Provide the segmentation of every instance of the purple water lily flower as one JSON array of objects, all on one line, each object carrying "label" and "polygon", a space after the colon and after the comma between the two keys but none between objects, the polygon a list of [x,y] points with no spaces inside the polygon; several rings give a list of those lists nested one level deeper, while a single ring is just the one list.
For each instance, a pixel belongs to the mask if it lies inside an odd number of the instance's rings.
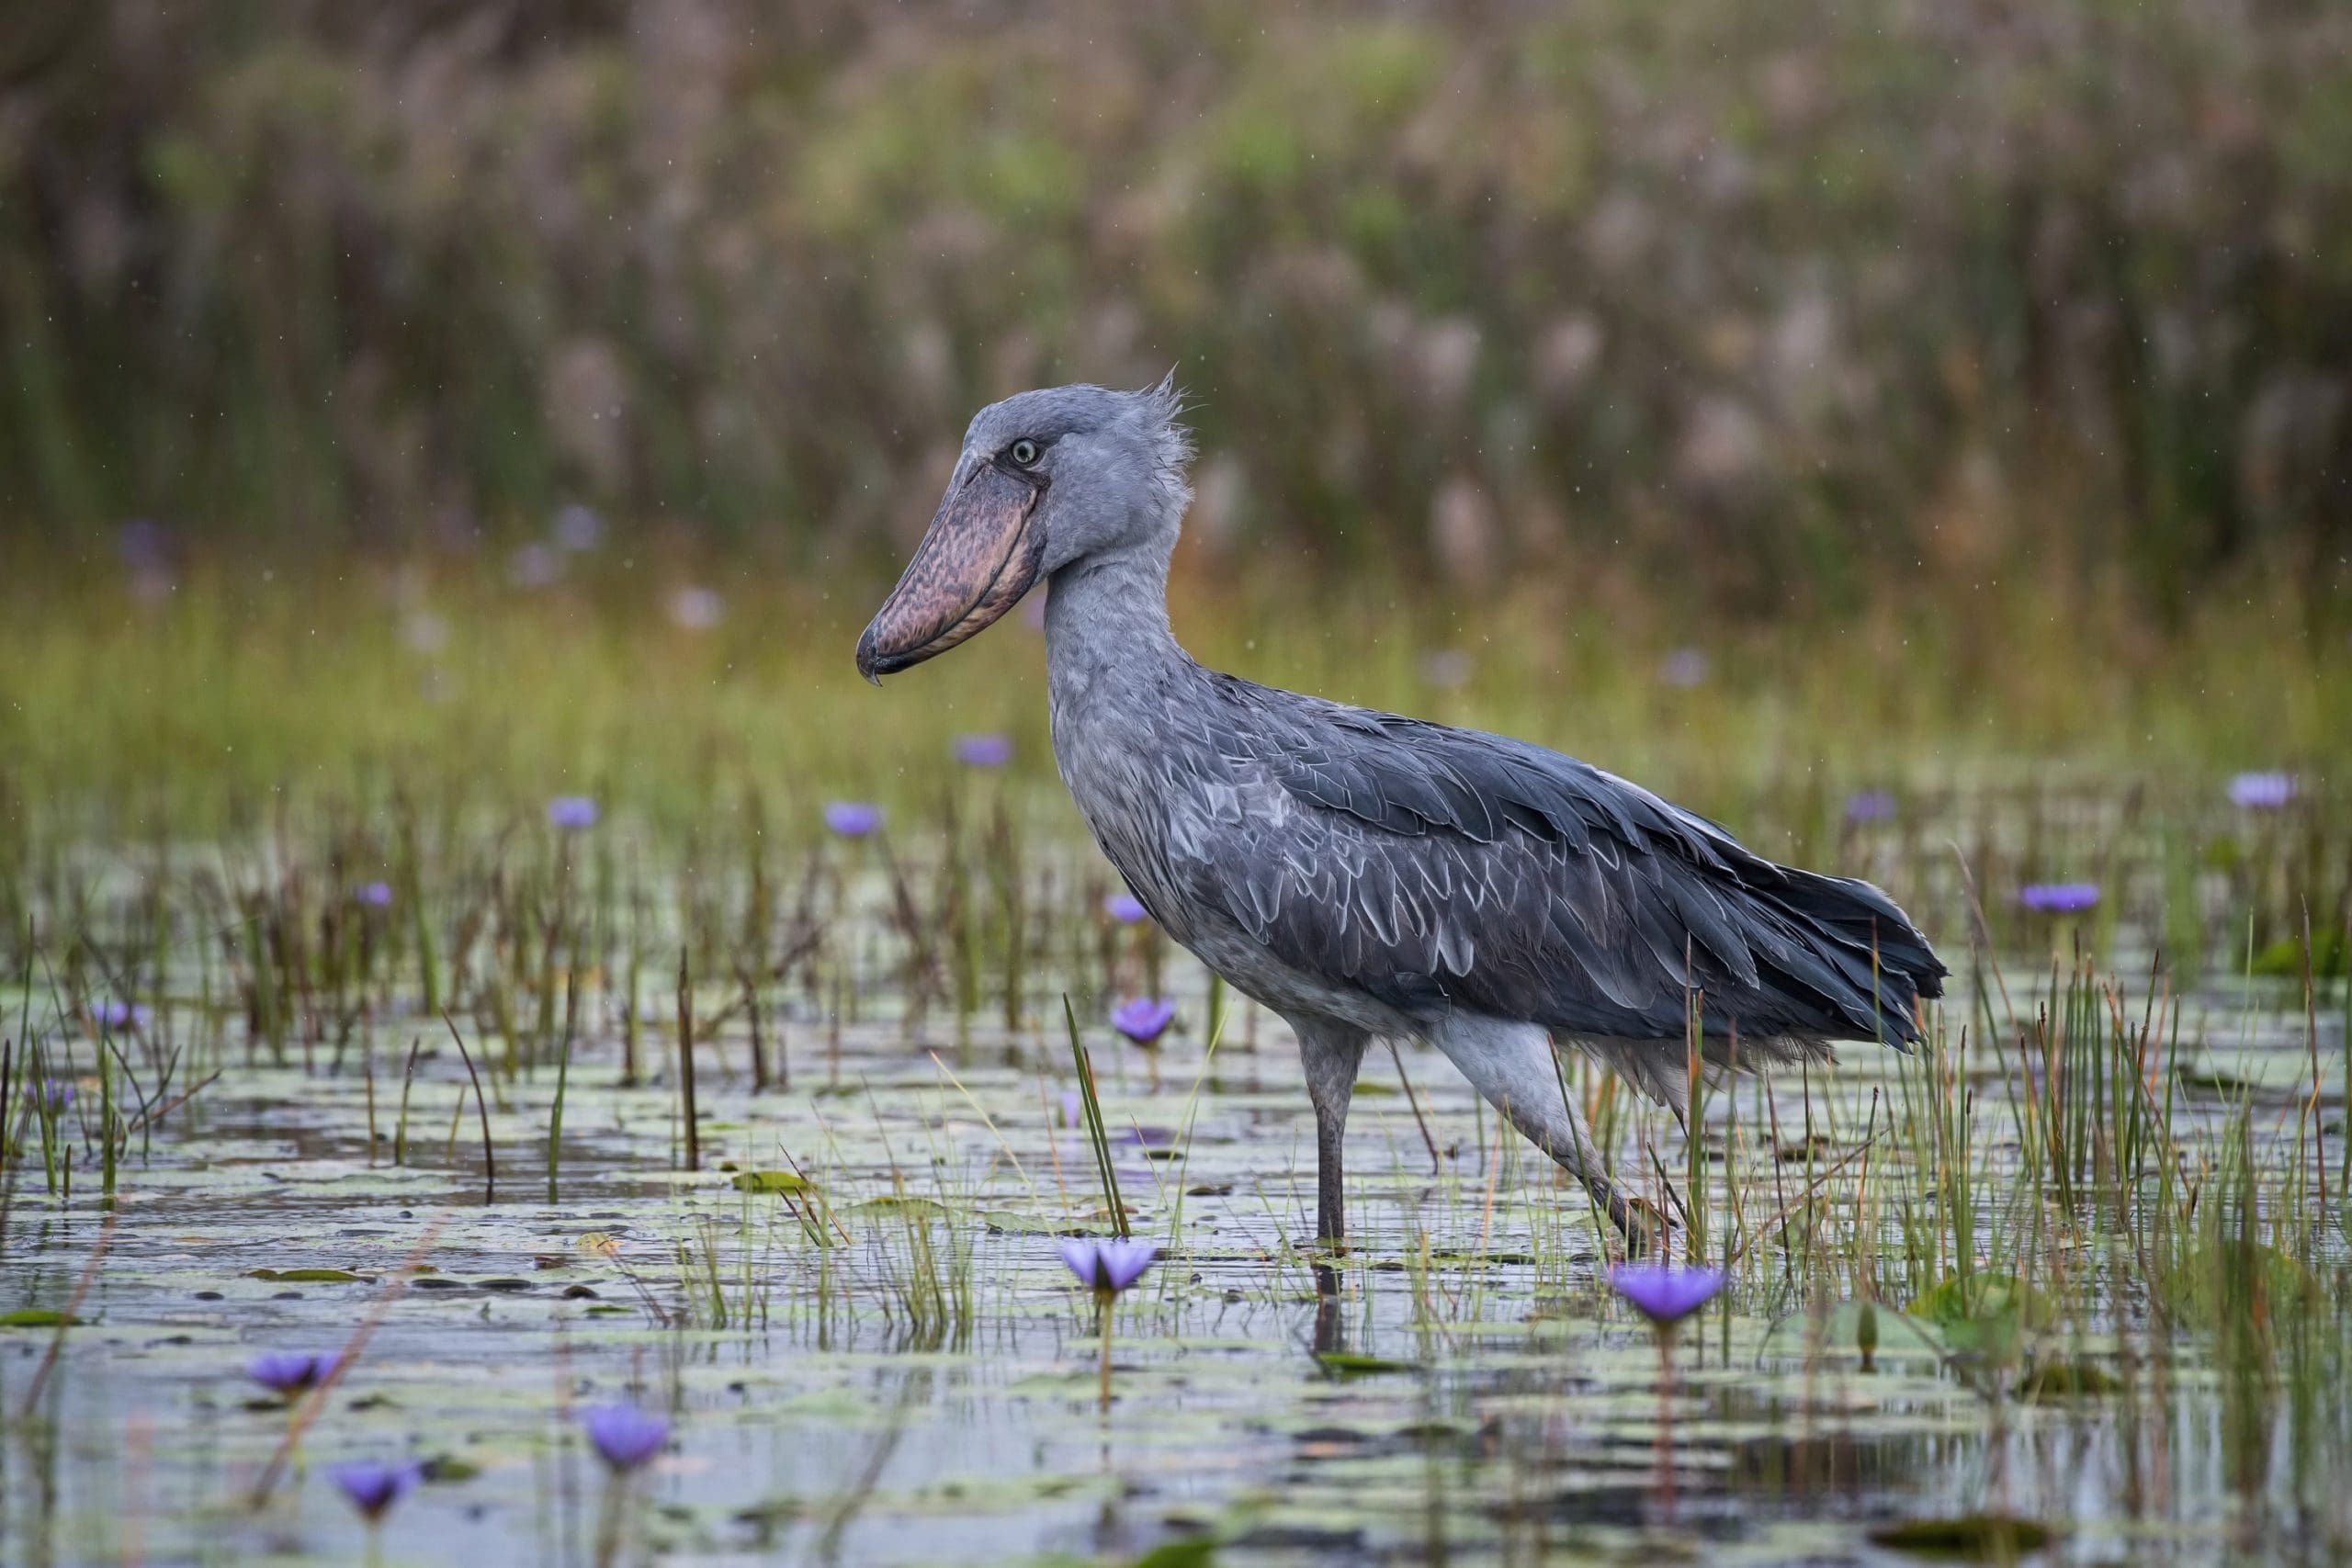
[{"label": "purple water lily flower", "polygon": [[592,1407],[580,1413],[579,1425],[603,1461],[616,1472],[628,1472],[643,1466],[660,1452],[669,1438],[669,1422],[633,1404],[617,1403]]},{"label": "purple water lily flower", "polygon": [[1135,924],[1146,919],[1148,912],[1140,901],[1128,893],[1123,891],[1111,894],[1104,898],[1102,905],[1104,912],[1114,919],[1124,924]]},{"label": "purple water lily flower", "polygon": [[1058,1247],[1062,1260],[1081,1283],[1101,1295],[1114,1295],[1132,1286],[1158,1258],[1159,1248],[1151,1243],[1130,1239],[1081,1237],[1063,1240]]},{"label": "purple water lily flower", "polygon": [[854,839],[870,836],[879,830],[883,824],[884,815],[880,807],[870,803],[849,801],[833,801],[824,806],[823,818],[829,829],[841,837]]},{"label": "purple water lily flower", "polygon": [[1669,1328],[1716,1295],[1727,1283],[1727,1275],[1721,1269],[1702,1267],[1690,1268],[1668,1265],[1632,1263],[1613,1267],[1608,1277],[1612,1288],[1660,1329]]},{"label": "purple water lily flower", "polygon": [[91,1010],[93,1021],[104,1028],[114,1030],[143,1028],[153,1017],[150,1009],[117,998],[105,998],[94,1003]]},{"label": "purple water lily flower", "polygon": [[509,558],[507,566],[508,581],[515,587],[526,590],[537,590],[548,587],[561,579],[564,569],[563,558],[554,547],[535,540],[517,548]]},{"label": "purple water lily flower", "polygon": [[565,551],[581,554],[597,548],[605,538],[605,524],[600,513],[586,505],[572,502],[560,508],[555,515],[551,531],[556,544]]},{"label": "purple water lily flower", "polygon": [[2029,909],[2043,913],[2077,913],[2088,909],[2097,904],[2100,896],[2098,885],[2086,882],[2029,884],[2019,888],[2018,901]]},{"label": "purple water lily flower", "polygon": [[300,1352],[268,1352],[255,1358],[246,1365],[247,1376],[274,1393],[288,1400],[322,1383],[334,1370],[337,1358],[333,1354]]},{"label": "purple water lily flower", "polygon": [[44,1081],[40,1093],[40,1102],[43,1108],[52,1115],[61,1113],[71,1105],[76,1096],[76,1086],[70,1079],[50,1078]]},{"label": "purple water lily flower", "polygon": [[705,586],[685,586],[673,591],[668,601],[667,611],[673,624],[684,630],[699,632],[708,630],[718,626],[724,617],[724,599],[718,591]]},{"label": "purple water lily flower", "polygon": [[2278,809],[2289,805],[2296,792],[2296,780],[2291,773],[2272,771],[2239,773],[2228,784],[2228,797],[2233,805],[2245,809]]},{"label": "purple water lily flower", "polygon": [[1845,801],[1844,813],[1847,821],[1857,823],[1890,820],[1896,815],[1897,804],[1893,792],[1879,788],[1870,788],[1852,792]]},{"label": "purple water lily flower", "polygon": [[394,897],[393,889],[388,882],[378,880],[363,884],[356,892],[356,901],[367,908],[387,908],[392,904]]},{"label": "purple water lily flower", "polygon": [[599,809],[594,798],[584,795],[568,795],[554,797],[548,803],[547,817],[550,825],[560,829],[576,831],[594,828],[599,818]]},{"label": "purple water lily flower", "polygon": [[1004,767],[1012,761],[1013,747],[1010,737],[996,732],[958,736],[954,742],[953,752],[956,761],[968,767],[992,769]]},{"label": "purple water lily flower", "polygon": [[1081,1118],[1082,1098],[1077,1089],[1070,1089],[1062,1091],[1061,1103],[1064,1128],[1074,1129],[1080,1125]]},{"label": "purple water lily flower", "polygon": [[1709,676],[1710,661],[1706,653],[1699,648],[1687,646],[1673,650],[1659,663],[1658,677],[1664,684],[1679,689],[1690,689],[1704,683]]},{"label": "purple water lily flower", "polygon": [[390,1508],[417,1484],[423,1472],[420,1466],[413,1462],[391,1463],[371,1461],[358,1461],[334,1465],[329,1474],[351,1505],[371,1524],[377,1522]]},{"label": "purple water lily flower", "polygon": [[1175,1016],[1175,1007],[1166,998],[1132,998],[1118,1005],[1111,1014],[1111,1022],[1117,1032],[1138,1045],[1153,1044],[1168,1030]]}]

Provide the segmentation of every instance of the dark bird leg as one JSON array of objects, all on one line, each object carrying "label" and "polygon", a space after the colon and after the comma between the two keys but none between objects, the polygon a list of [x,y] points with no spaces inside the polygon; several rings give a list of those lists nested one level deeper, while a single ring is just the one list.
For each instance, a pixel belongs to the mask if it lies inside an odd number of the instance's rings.
[{"label": "dark bird leg", "polygon": [[1547,1031],[1538,1024],[1456,1013],[1430,1027],[1429,1038],[1514,1127],[1589,1189],[1595,1202],[1630,1243],[1644,1247],[1657,1238],[1658,1224],[1645,1217],[1611,1183],[1579,1111],[1564,1089]]},{"label": "dark bird leg", "polygon": [[[1343,1135],[1353,1088],[1370,1036],[1364,1031],[1332,1020],[1312,1017],[1292,1020],[1300,1045],[1307,1089],[1316,1114],[1317,1140],[1317,1240],[1320,1250],[1334,1256],[1344,1249]],[[1327,1295],[1337,1291],[1336,1272],[1327,1266],[1317,1266],[1318,1291]]]}]

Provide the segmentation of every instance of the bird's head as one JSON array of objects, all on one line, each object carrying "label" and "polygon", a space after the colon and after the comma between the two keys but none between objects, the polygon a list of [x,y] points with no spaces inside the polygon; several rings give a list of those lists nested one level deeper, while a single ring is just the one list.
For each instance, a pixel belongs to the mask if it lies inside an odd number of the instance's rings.
[{"label": "bird's head", "polygon": [[1086,384],[1026,391],[984,408],[972,419],[943,502],[899,581],[862,636],[856,649],[857,669],[869,679],[911,667],[967,640],[1008,612],[1037,581],[1078,563],[1128,552],[1156,552],[1164,564],[1189,497],[1184,475],[1192,448],[1178,418],[1182,403],[1171,375],[1154,387],[1125,392]]}]

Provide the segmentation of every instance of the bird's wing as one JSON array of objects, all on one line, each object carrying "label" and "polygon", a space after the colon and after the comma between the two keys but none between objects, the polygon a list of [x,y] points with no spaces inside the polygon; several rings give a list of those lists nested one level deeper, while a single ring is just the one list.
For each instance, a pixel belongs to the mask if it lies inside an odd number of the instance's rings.
[{"label": "bird's wing", "polygon": [[1208,741],[1222,764],[1218,831],[1195,835],[1190,896],[1220,907],[1286,963],[1422,1017],[1453,1007],[1541,1022],[1564,1033],[1642,1038],[1681,1037],[1695,988],[1711,1039],[1736,1025],[1745,1038],[1913,1040],[1915,997],[1939,995],[1943,969],[1908,919],[1872,886],[1783,868],[1748,852],[1721,828],[1590,765],[1521,741],[1321,702],[1220,676]]}]

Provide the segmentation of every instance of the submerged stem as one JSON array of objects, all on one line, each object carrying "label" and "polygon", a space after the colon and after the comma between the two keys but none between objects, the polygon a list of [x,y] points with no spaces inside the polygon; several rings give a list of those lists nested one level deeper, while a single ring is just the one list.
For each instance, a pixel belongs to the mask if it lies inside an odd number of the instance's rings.
[{"label": "submerged stem", "polygon": [[1101,1347],[1100,1370],[1100,1410],[1106,1416],[1111,1403],[1112,1355],[1112,1307],[1115,1293],[1106,1290],[1098,1290],[1096,1293]]}]

